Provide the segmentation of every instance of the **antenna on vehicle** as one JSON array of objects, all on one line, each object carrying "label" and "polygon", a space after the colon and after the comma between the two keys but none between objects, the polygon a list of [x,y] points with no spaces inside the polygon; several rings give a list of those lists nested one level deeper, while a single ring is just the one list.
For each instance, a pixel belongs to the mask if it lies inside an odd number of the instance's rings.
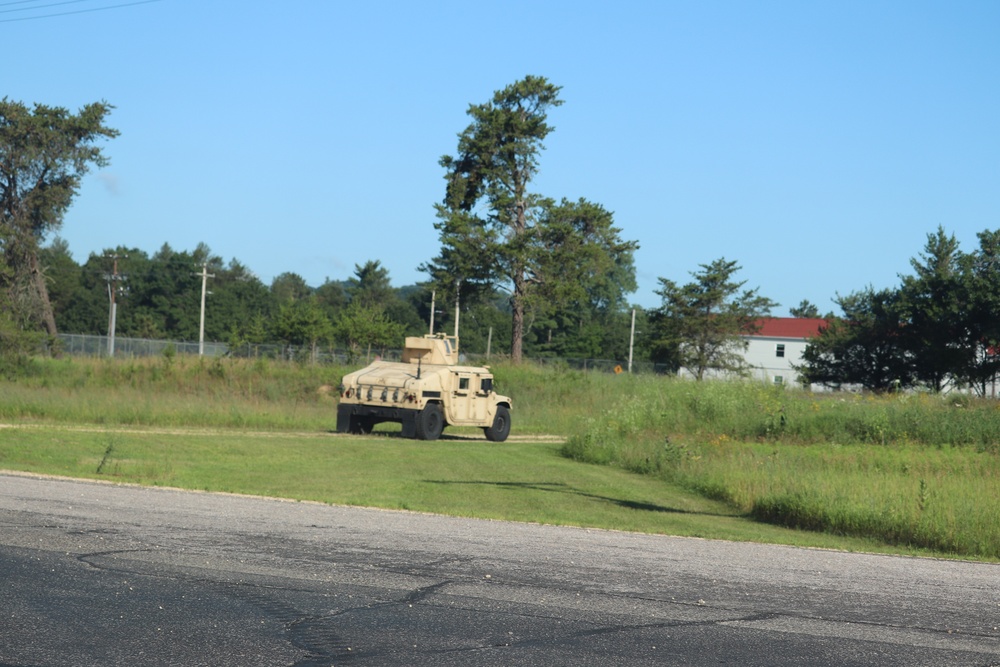
[{"label": "antenna on vehicle", "polygon": [[432,298],[430,311],[429,326],[429,335],[433,336],[434,332],[435,303],[436,294],[436,290],[432,290]]},{"label": "antenna on vehicle", "polygon": [[454,333],[455,343],[455,353],[457,356],[459,344],[459,325],[460,303],[460,288],[461,280],[459,277],[456,281],[455,315],[455,329]]}]

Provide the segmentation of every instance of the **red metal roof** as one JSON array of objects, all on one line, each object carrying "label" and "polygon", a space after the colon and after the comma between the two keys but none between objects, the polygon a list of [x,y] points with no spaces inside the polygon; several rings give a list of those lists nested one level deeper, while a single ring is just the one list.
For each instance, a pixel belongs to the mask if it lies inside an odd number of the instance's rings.
[{"label": "red metal roof", "polygon": [[758,320],[759,330],[754,336],[763,337],[789,338],[802,339],[809,338],[817,335],[821,327],[827,325],[827,320],[820,318],[765,318]]}]

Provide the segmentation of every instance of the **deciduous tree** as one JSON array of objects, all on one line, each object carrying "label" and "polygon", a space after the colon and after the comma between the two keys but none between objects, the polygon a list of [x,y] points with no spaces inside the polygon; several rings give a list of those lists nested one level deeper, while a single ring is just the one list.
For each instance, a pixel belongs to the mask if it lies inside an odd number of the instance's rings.
[{"label": "deciduous tree", "polygon": [[363,348],[369,350],[373,348],[383,351],[390,346],[398,346],[403,340],[404,326],[388,318],[383,309],[377,306],[367,306],[359,301],[352,301],[334,324],[333,331],[335,337],[346,344],[352,357],[357,357]]},{"label": "deciduous tree", "polygon": [[270,290],[275,303],[279,307],[286,304],[308,298],[312,294],[312,290],[307,284],[304,278],[298,274],[293,272],[284,272],[273,279]]},{"label": "deciduous tree", "polygon": [[311,300],[301,300],[284,304],[280,308],[274,326],[274,334],[284,342],[293,345],[307,346],[310,351],[310,360],[315,364],[320,343],[332,341],[334,329],[332,324],[318,305]]}]

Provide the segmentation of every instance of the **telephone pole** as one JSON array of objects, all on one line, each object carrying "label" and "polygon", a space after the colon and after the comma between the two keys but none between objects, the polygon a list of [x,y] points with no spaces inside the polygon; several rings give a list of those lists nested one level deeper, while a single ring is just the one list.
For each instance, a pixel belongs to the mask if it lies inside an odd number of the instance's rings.
[{"label": "telephone pole", "polygon": [[635,332],[635,323],[636,311],[633,307],[631,314],[631,327],[629,345],[628,368],[628,373],[632,374],[633,351]]},{"label": "telephone pole", "polygon": [[215,278],[215,274],[207,274],[207,264],[203,264],[201,273],[196,275],[200,275],[202,279],[201,300],[200,320],[199,341],[199,356],[203,356],[204,352],[204,334],[205,314],[207,287],[207,278]]}]

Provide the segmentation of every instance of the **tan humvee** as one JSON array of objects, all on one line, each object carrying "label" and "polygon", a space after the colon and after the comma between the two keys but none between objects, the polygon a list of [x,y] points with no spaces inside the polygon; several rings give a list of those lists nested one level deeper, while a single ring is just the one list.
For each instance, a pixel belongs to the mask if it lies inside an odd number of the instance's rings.
[{"label": "tan humvee", "polygon": [[407,337],[401,362],[376,361],[367,367],[343,376],[337,419],[337,432],[369,433],[375,424],[388,421],[402,423],[402,436],[426,440],[436,440],[447,425],[482,427],[488,440],[499,442],[506,440],[510,430],[511,398],[496,394],[493,389],[493,376],[487,367],[463,366],[458,363],[457,338],[439,334],[420,337]]}]

